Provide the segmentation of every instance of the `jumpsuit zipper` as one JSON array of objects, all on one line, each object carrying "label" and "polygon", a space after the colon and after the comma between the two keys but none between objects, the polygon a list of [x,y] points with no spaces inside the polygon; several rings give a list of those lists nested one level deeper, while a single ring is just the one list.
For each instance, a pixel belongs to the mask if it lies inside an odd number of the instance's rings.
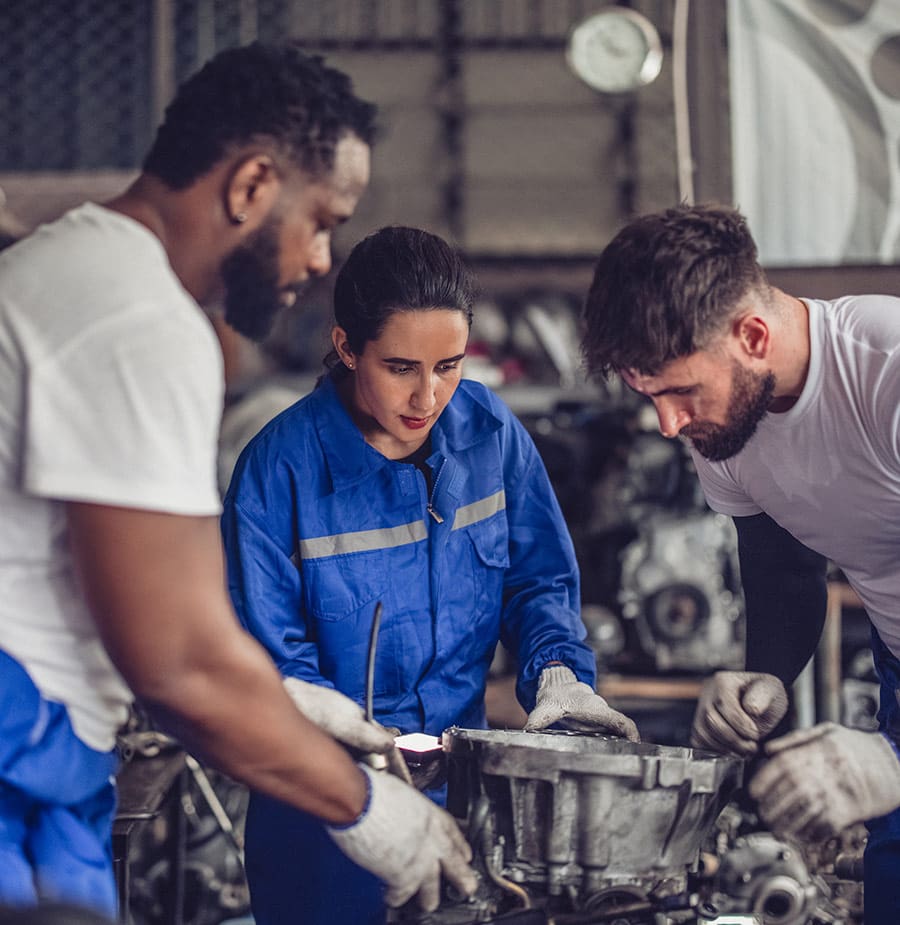
[{"label": "jumpsuit zipper", "polygon": [[444,519],[434,508],[433,504],[436,490],[446,460],[442,460],[441,464],[436,474],[429,499],[427,505],[427,511],[438,524],[443,523]]}]

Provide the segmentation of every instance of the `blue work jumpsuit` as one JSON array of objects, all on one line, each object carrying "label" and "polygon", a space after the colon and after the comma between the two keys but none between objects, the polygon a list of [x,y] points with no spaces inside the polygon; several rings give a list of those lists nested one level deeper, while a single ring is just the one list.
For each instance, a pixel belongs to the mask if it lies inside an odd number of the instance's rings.
[{"label": "blue work jumpsuit", "polygon": [[[573,546],[545,469],[530,436],[501,400],[480,384],[464,379],[431,431],[431,489],[416,465],[389,460],[368,444],[343,407],[332,378],[328,376],[315,391],[272,420],[248,445],[238,462],[224,505],[223,526],[230,592],[243,625],[266,646],[283,674],[335,688],[364,703],[367,648],[376,602],[383,604],[374,678],[374,714],[382,725],[438,735],[451,725],[485,728],[485,685],[496,644],[501,641],[517,660],[517,697],[527,711],[533,707],[539,675],[549,661],[563,662],[585,683],[595,684],[595,661],[580,618],[579,579]],[[342,856],[319,821],[255,794],[248,810],[246,857],[254,916],[260,925],[293,922],[359,925],[385,921],[381,882]]]}]

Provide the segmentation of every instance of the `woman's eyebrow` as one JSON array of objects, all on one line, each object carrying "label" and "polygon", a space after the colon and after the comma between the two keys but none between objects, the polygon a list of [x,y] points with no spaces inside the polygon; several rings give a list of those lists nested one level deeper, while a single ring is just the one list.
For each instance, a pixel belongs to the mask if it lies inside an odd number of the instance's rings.
[{"label": "woman's eyebrow", "polygon": [[[400,364],[414,366],[421,365],[422,361],[398,357],[386,357],[381,360],[385,363]],[[452,357],[444,358],[437,361],[439,363],[443,363],[456,362],[465,358],[465,352]]]}]

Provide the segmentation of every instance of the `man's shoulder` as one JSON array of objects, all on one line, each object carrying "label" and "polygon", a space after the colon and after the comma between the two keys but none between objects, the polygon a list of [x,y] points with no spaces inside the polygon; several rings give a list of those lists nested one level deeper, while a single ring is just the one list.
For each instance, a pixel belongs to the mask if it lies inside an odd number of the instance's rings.
[{"label": "man's shoulder", "polygon": [[156,299],[166,305],[196,304],[180,284],[169,263],[161,243],[148,229],[127,217],[92,203],[85,203],[52,222],[41,226],[2,255],[2,272],[0,292],[7,301],[25,303],[30,314],[50,313],[55,324],[59,319],[61,305],[74,312],[82,305],[86,312],[102,311],[104,305],[115,304],[122,306]]},{"label": "man's shoulder", "polygon": [[900,297],[880,294],[847,295],[829,302],[811,303],[822,305],[825,324],[839,337],[846,339],[855,344],[891,349],[900,344]]}]

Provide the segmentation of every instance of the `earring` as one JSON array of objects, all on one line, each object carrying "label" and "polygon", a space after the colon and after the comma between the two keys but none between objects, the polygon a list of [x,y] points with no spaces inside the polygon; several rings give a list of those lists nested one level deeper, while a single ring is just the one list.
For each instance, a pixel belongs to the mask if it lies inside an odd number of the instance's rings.
[{"label": "earring", "polygon": [[354,368],[353,364],[349,362],[346,362],[345,364],[348,369],[351,370]]},{"label": "earring", "polygon": [[246,222],[248,217],[245,212],[239,212],[234,215],[232,219],[233,223],[238,224],[242,224]]}]

